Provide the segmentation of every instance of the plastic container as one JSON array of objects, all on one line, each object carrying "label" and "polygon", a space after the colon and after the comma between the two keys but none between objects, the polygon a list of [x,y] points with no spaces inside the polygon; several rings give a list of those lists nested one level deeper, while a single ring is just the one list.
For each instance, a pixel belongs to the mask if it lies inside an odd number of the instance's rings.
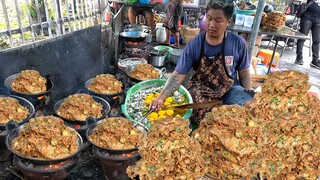
[{"label": "plastic container", "polygon": [[166,31],[165,27],[158,27],[156,31],[156,41],[160,43],[166,40]]},{"label": "plastic container", "polygon": [[166,52],[166,59],[170,59],[170,51],[174,49],[172,47],[159,45],[160,46],[156,46],[155,45],[154,50],[159,51],[161,51],[165,49],[165,48],[169,48],[168,52]]},{"label": "plastic container", "polygon": [[234,14],[235,14],[250,15],[256,12],[256,9],[252,10],[243,10],[235,8]]},{"label": "plastic container", "polygon": [[[128,114],[126,106],[130,100],[130,96],[135,93],[140,91],[144,89],[150,88],[156,86],[163,85],[167,82],[166,81],[165,79],[154,79],[150,80],[146,80],[136,84],[129,89],[126,94],[125,103],[122,105],[121,106],[122,111],[127,118],[132,121],[133,121],[132,117]],[[184,86],[180,85],[179,89],[177,90],[180,92],[186,97],[188,103],[193,103],[192,97],[188,91]],[[183,119],[188,119],[191,117],[193,109],[188,109],[182,118]],[[146,127],[149,128],[151,127]]]},{"label": "plastic container", "polygon": [[136,0],[124,0],[125,3],[129,3],[130,4],[139,2]]},{"label": "plastic container", "polygon": [[178,60],[179,61],[181,54],[182,56],[183,50],[184,49],[172,49],[174,50],[170,51],[170,61],[175,64],[177,64]]},{"label": "plastic container", "polygon": [[139,0],[139,3],[144,4],[149,4],[150,2],[150,0]]}]

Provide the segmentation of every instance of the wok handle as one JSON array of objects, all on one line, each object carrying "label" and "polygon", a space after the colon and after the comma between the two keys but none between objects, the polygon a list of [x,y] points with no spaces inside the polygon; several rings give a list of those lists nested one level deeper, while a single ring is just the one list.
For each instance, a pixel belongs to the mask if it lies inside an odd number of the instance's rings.
[{"label": "wok handle", "polygon": [[10,133],[8,132],[10,132],[16,128],[18,127],[18,125],[15,121],[11,120],[10,121],[6,123],[5,127],[8,134]]},{"label": "wok handle", "polygon": [[96,119],[94,119],[94,118],[90,116],[90,117],[87,118],[86,121],[87,128],[91,126],[92,124],[96,123]]},{"label": "wok handle", "polygon": [[52,74],[47,74],[44,76],[47,80],[48,79],[52,81],[54,79],[54,75]]},{"label": "wok handle", "polygon": [[89,94],[87,90],[85,89],[80,89],[75,93],[78,94]]},{"label": "wok handle", "polygon": [[160,68],[160,78],[162,78],[166,72],[166,68],[162,68],[161,70]]}]

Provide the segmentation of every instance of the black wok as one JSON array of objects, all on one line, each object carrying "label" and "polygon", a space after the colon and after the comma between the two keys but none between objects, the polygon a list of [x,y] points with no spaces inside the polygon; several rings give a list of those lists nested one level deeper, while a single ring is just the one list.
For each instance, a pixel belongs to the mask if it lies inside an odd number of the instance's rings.
[{"label": "black wok", "polygon": [[[27,122],[33,117],[35,113],[35,109],[33,105],[29,101],[24,98],[12,95],[8,96],[10,95],[0,95],[0,97],[9,97],[17,99],[19,103],[20,104],[28,109],[29,113],[28,117],[22,121],[17,124],[20,125],[21,125]],[[0,130],[2,131],[6,130],[6,125],[4,124],[0,124]]]},{"label": "black wok", "polygon": [[[102,147],[95,144],[91,141],[90,141],[89,137],[93,132],[93,131],[97,126],[97,125],[101,123],[103,121],[100,121],[96,122],[96,121],[92,119],[88,119],[87,121],[87,125],[88,127],[86,133],[86,137],[88,141],[96,147],[100,149],[102,149],[110,153],[117,154],[121,154],[133,152],[138,150],[138,148],[124,149],[111,149]],[[136,128],[144,133],[144,135],[147,135],[148,129],[147,127],[140,123],[136,126]]]},{"label": "black wok", "polygon": [[[96,120],[100,120],[106,117],[107,116],[111,109],[109,103],[105,100],[97,96],[91,95],[93,98],[93,100],[99,103],[103,106],[102,112],[102,116],[98,118],[93,118]],[[82,125],[86,125],[86,121],[81,121],[77,120],[67,119],[58,115],[57,112],[57,111],[65,99],[66,98],[62,99],[61,99],[55,103],[54,108],[54,110],[55,114],[61,118],[66,122],[71,124]]]},{"label": "black wok", "polygon": [[16,77],[20,74],[13,74],[5,79],[4,85],[5,85],[8,90],[9,88],[10,94],[11,94],[19,96],[24,98],[30,101],[34,106],[38,106],[42,100],[44,100],[45,97],[48,96],[52,89],[54,85],[52,79],[53,81],[53,76],[52,74],[48,74],[44,76],[47,81],[46,84],[46,91],[41,93],[35,94],[30,94],[18,92],[14,91],[11,87],[11,85],[12,81],[16,79]]},{"label": "black wok", "polygon": [[[110,94],[105,94],[94,92],[90,90],[88,89],[90,88],[88,88],[90,84],[91,84],[94,79],[95,78],[92,78],[88,80],[85,83],[85,87],[86,89],[89,93],[91,95],[97,96],[102,98],[106,100],[110,105],[111,106],[112,106],[116,98],[120,95],[124,93],[124,92],[125,87],[123,83],[122,89],[121,91],[116,93]],[[116,80],[120,81],[119,79]]]},{"label": "black wok", "polygon": [[[31,163],[33,163],[41,165],[45,165],[58,163],[66,160],[71,158],[75,156],[82,150],[83,146],[83,142],[82,138],[79,133],[75,131],[77,134],[78,138],[77,143],[78,143],[78,147],[77,151],[69,156],[58,159],[43,159],[26,157],[26,156],[20,154],[14,150],[13,151],[12,145],[12,141],[18,136],[22,129],[23,129],[24,125],[18,126],[16,123],[14,127],[7,126],[7,131],[9,132],[6,138],[6,140],[5,142],[8,149],[15,155],[24,159],[28,159]],[[12,126],[12,122],[11,120],[11,124]],[[69,128],[73,130],[73,129],[69,127]]]}]

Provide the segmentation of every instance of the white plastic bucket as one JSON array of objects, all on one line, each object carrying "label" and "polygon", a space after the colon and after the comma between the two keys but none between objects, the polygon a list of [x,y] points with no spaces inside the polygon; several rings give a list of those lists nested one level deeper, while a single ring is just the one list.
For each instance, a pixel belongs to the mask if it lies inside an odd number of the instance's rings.
[{"label": "white plastic bucket", "polygon": [[156,31],[156,41],[160,43],[166,40],[166,32],[165,27],[158,27]]}]

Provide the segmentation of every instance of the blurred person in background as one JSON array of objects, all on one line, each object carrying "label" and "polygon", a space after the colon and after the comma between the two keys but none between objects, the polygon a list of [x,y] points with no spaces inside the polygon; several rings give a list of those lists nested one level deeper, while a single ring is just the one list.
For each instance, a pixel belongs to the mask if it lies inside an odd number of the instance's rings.
[{"label": "blurred person in background", "polygon": [[[308,35],[311,29],[312,41],[312,61],[310,65],[310,66],[315,68],[320,69],[319,51],[320,45],[320,5],[318,0],[308,0],[307,3],[312,3],[307,9],[305,13],[302,16],[300,20],[300,28],[299,32],[303,34]],[[299,39],[298,38],[297,44],[296,55],[296,59],[295,64],[302,65],[304,64],[303,59],[303,48],[305,40]]]},{"label": "blurred person in background", "polygon": [[[163,26],[166,28],[166,40],[161,44],[169,45],[173,47],[178,48],[180,47],[179,40],[179,26],[178,28],[179,20],[181,19],[183,11],[183,4],[182,0],[169,0],[166,7],[166,16],[165,21]],[[174,35],[175,43],[176,44],[170,45],[170,37],[172,33]]]},{"label": "blurred person in background", "polygon": [[[139,15],[143,15],[146,21],[146,25],[150,27],[153,31],[155,27],[154,16],[152,9],[153,8],[145,7],[134,7],[130,6],[128,9],[128,17],[130,24],[139,24]],[[136,18],[138,17],[138,23],[136,19]]]},{"label": "blurred person in background", "polygon": [[[170,76],[158,97],[154,99],[149,108],[156,109],[161,108],[166,98],[172,95],[182,83],[192,68],[195,72],[188,82],[188,89],[195,103],[205,102],[217,100],[221,100],[225,104],[229,105],[234,104],[242,105],[248,107],[251,105],[253,96],[251,84],[250,68],[250,61],[247,50],[246,41],[240,36],[226,30],[231,23],[234,10],[234,3],[223,0],[209,0],[207,5],[205,27],[206,31],[202,32],[187,44],[175,68],[175,70]],[[204,117],[206,112],[210,111],[211,108],[195,109],[190,120],[195,124],[199,124]]]}]

